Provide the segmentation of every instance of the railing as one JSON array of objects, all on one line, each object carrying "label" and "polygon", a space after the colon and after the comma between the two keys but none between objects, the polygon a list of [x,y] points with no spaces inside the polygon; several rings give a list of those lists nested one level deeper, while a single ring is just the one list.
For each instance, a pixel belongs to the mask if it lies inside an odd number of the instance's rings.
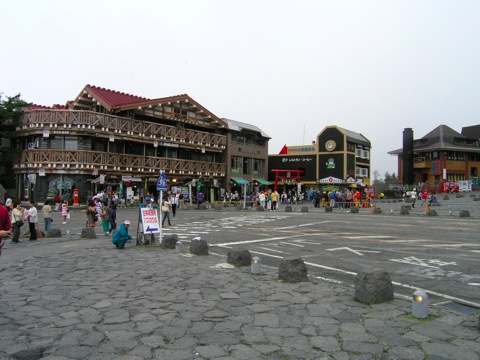
[{"label": "railing", "polygon": [[145,121],[132,119],[87,111],[55,110],[32,110],[25,113],[22,117],[19,131],[29,131],[50,130],[54,132],[79,132],[93,136],[103,136],[108,137],[113,134],[116,138],[127,138],[131,141],[140,141],[144,142],[165,141],[181,144],[189,144],[192,146],[199,146],[207,148],[221,150],[225,149],[227,139],[225,135],[211,133],[198,131]]},{"label": "railing", "polygon": [[80,173],[87,174],[92,174],[92,170],[107,171],[111,174],[123,174],[127,173],[136,176],[142,176],[150,174],[158,174],[159,170],[165,170],[168,174],[183,175],[224,176],[226,171],[226,165],[222,163],[216,163],[186,160],[143,156],[123,154],[118,154],[90,151],[46,150],[35,149],[22,151],[14,155],[14,171],[17,173],[23,173],[41,168],[45,169],[47,173],[53,173],[68,170],[76,170]]}]

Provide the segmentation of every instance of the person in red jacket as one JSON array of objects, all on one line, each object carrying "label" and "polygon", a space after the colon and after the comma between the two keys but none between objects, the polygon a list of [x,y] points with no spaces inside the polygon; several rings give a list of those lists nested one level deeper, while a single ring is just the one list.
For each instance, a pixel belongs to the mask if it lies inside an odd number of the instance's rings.
[{"label": "person in red jacket", "polygon": [[4,239],[11,236],[11,228],[12,230],[10,215],[6,207],[2,205],[0,205],[0,254],[1,256],[1,251],[4,243]]},{"label": "person in red jacket", "polygon": [[362,195],[361,195],[360,191],[357,190],[355,193],[355,206],[358,208],[360,208],[361,198]]}]

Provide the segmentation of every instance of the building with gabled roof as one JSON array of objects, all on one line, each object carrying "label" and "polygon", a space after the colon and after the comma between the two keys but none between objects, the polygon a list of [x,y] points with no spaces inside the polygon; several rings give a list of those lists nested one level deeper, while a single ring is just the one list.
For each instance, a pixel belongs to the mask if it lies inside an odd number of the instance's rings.
[{"label": "building with gabled roof", "polygon": [[[371,164],[370,159],[371,143],[364,135],[338,126],[333,125],[325,127],[311,144],[295,146],[284,146],[279,154],[269,154],[269,180],[276,183],[276,186],[281,185],[284,191],[297,186],[298,180],[287,176],[289,170],[300,171],[301,184],[308,188],[321,188],[325,190],[370,185]],[[285,174],[279,178],[281,171]]]},{"label": "building with gabled roof", "polygon": [[147,192],[155,193],[157,180],[160,170],[164,170],[171,186],[178,187],[201,179],[202,191],[214,200],[217,190],[228,182],[225,154],[228,128],[226,122],[186,94],[152,99],[86,84],[74,100],[66,102],[65,106],[57,105],[50,107],[33,105],[25,109],[13,146],[17,150],[13,162],[13,169],[16,179],[19,198],[31,198],[34,189],[35,200],[44,200],[58,192],[70,199],[75,188],[78,192],[79,201],[84,202],[90,194],[99,188],[118,189],[123,182],[133,189],[131,194],[140,197]]},{"label": "building with gabled roof", "polygon": [[[445,125],[440,125],[419,139],[413,139],[413,131],[411,131],[412,143],[412,150],[406,149],[405,139],[403,148],[390,151],[389,154],[398,156],[398,179],[404,179],[404,173],[411,167],[413,172],[412,183],[404,182],[408,186],[416,186],[420,185],[433,189],[445,188],[441,183],[447,183],[452,184],[460,181],[473,180],[478,183],[478,173],[480,166],[480,126],[474,126],[463,128],[461,133]],[[412,166],[405,166],[405,162],[411,162],[407,157],[411,157]]]}]

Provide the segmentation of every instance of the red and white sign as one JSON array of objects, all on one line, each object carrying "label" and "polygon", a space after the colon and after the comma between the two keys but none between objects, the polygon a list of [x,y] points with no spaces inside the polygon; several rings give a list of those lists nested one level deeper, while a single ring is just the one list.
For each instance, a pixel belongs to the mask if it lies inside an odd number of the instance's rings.
[{"label": "red and white sign", "polygon": [[159,233],[160,231],[160,226],[157,211],[157,209],[147,208],[140,208],[142,224],[143,233],[146,234]]},{"label": "red and white sign", "polygon": [[338,183],[344,183],[344,181],[343,179],[339,179],[334,177],[326,177],[328,178],[324,178],[316,181],[318,182],[316,183],[325,183],[329,184]]}]

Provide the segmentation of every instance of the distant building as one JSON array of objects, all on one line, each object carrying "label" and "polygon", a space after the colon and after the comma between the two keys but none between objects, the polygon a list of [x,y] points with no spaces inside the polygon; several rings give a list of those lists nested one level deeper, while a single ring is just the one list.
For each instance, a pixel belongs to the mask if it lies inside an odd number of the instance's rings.
[{"label": "distant building", "polygon": [[478,176],[480,165],[480,125],[474,126],[464,127],[461,134],[445,125],[441,125],[436,128],[421,138],[412,141],[413,145],[412,150],[405,152],[405,148],[394,150],[387,153],[398,156],[398,178],[403,179],[403,173],[409,170],[404,168],[405,156],[412,156],[412,163],[411,167],[413,170],[412,184],[405,185],[423,185],[430,188],[441,188],[443,182],[454,183],[461,181],[472,180],[478,183]]},{"label": "distant building", "polygon": [[296,146],[285,146],[279,154],[269,154],[269,180],[284,190],[298,187],[298,181],[289,170],[300,171],[300,182],[307,188],[336,189],[346,187],[365,186],[370,184],[371,165],[370,161],[371,143],[364,135],[336,126],[326,126],[317,136],[316,140],[312,144]]},{"label": "distant building", "polygon": [[221,119],[227,124],[228,132],[227,130],[226,167],[227,178],[226,187],[226,191],[238,191],[239,195],[243,190],[243,186],[248,186],[249,193],[259,187],[271,185],[268,180],[268,142],[271,138],[259,128],[253,125],[225,118]]}]

